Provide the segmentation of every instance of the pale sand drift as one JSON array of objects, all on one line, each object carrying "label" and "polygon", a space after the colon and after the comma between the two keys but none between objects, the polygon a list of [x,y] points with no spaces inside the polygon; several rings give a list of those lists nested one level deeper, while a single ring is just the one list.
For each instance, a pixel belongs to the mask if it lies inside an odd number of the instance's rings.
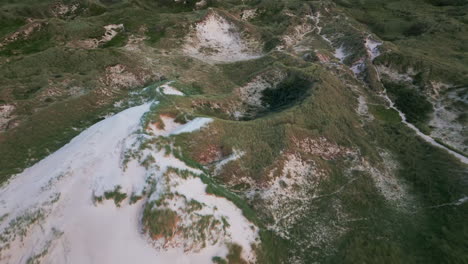
[{"label": "pale sand drift", "polygon": [[0,132],[2,132],[8,125],[9,121],[13,118],[12,114],[15,109],[15,106],[13,105],[0,105]]},{"label": "pale sand drift", "polygon": [[78,48],[91,49],[95,49],[104,44],[112,40],[117,34],[123,30],[124,30],[124,28],[123,24],[112,24],[104,26],[105,31],[104,35],[100,38],[99,39],[95,38],[86,39],[68,43],[69,46]]},{"label": "pale sand drift", "polygon": [[430,136],[434,138],[439,138],[445,143],[465,153],[468,153],[468,145],[466,142],[466,138],[468,135],[468,127],[464,125],[457,121],[460,114],[447,107],[444,106],[444,103],[439,100],[434,102],[434,113],[432,118],[429,123],[429,125],[432,129]]},{"label": "pale sand drift", "polygon": [[164,125],[164,129],[160,129],[155,125],[153,124],[149,126],[149,130],[156,136],[165,136],[176,135],[184,133],[189,133],[194,131],[208,124],[214,120],[207,118],[201,118],[203,117],[196,118],[185,124],[177,123],[174,118],[167,116],[161,115],[160,118]]},{"label": "pale sand drift", "polygon": [[204,20],[198,23],[192,28],[191,33],[187,36],[183,51],[188,55],[199,59],[209,63],[218,63],[239,61],[257,58],[261,56],[261,45],[255,38],[245,38],[241,33],[238,27],[219,14],[212,12],[205,17]]},{"label": "pale sand drift", "polygon": [[379,46],[383,44],[382,43],[371,39],[368,36],[365,41],[365,46],[370,60],[373,61],[376,57],[380,56],[380,53]]},{"label": "pale sand drift", "polygon": [[[150,109],[150,103],[131,108],[98,123],[83,132],[68,144],[38,163],[15,176],[0,188],[0,263],[26,263],[33,260],[39,260],[44,263],[212,263],[212,256],[225,257],[228,251],[227,243],[236,243],[243,247],[243,258],[250,260],[255,259],[254,253],[249,250],[251,244],[255,244],[257,239],[257,229],[247,220],[233,203],[223,198],[205,194],[206,185],[196,176],[186,179],[178,178],[176,190],[181,194],[204,203],[207,208],[217,207],[216,214],[225,217],[230,225],[222,242],[207,245],[198,251],[184,251],[183,247],[160,248],[154,247],[148,235],[143,232],[141,221],[141,215],[147,199],[143,199],[133,204],[126,199],[117,208],[113,200],[105,200],[101,203],[96,203],[92,198],[121,186],[121,192],[126,193],[128,197],[133,194],[141,194],[150,176],[159,184],[160,177],[169,167],[190,171],[194,174],[200,173],[171,156],[160,152],[143,150],[144,154],[153,155],[156,165],[147,169],[133,159],[124,167],[122,162],[126,150],[137,145],[139,139],[150,136],[141,134],[140,118]],[[189,132],[198,129],[207,123],[195,121],[169,132],[169,134]]]},{"label": "pale sand drift", "polygon": [[183,93],[172,86],[170,85],[174,82],[169,82],[165,84],[158,87],[158,90],[164,94],[169,95],[176,95],[181,96],[185,95]]},{"label": "pale sand drift", "polygon": [[342,61],[343,63],[344,59],[349,55],[345,53],[345,48],[342,46],[339,47],[339,48],[335,50],[334,56],[338,59],[339,59],[341,63]]}]

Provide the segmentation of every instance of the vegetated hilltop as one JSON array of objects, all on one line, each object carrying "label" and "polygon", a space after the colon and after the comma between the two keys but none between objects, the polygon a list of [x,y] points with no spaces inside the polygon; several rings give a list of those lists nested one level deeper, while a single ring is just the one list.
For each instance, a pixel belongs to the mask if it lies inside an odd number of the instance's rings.
[{"label": "vegetated hilltop", "polygon": [[[0,208],[1,260],[7,263],[20,259],[38,263],[57,263],[62,255],[78,261],[82,252],[90,252],[94,260],[104,262],[126,261],[117,254],[125,236],[132,238],[131,252],[139,252],[141,264],[158,257],[160,261],[175,261],[171,252],[179,252],[180,260],[220,263],[446,263],[468,262],[467,142],[468,78],[468,4],[460,0],[347,0],[325,1],[273,0],[223,0],[180,1],[160,0],[44,1],[4,1],[0,1],[0,155],[0,198],[6,205]],[[69,226],[76,203],[83,209],[78,215],[85,216],[84,233],[95,227],[112,241],[100,255],[100,244],[94,249],[82,249],[80,237]],[[17,207],[17,188],[36,197]],[[60,241],[67,241],[72,248],[67,255],[59,250]],[[100,218],[115,219],[116,225],[101,225]],[[121,232],[104,231],[123,224]],[[133,220],[134,227],[121,219]]]}]

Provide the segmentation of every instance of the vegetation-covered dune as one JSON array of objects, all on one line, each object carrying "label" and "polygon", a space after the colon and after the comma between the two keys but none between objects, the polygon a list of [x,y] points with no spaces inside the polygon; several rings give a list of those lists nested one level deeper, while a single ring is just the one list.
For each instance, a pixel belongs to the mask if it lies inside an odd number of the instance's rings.
[{"label": "vegetation-covered dune", "polygon": [[468,263],[468,169],[467,113],[468,107],[468,4],[461,0],[330,0],[312,1],[290,0],[164,0],[16,1],[0,0],[0,263],[173,263],[388,263]]}]

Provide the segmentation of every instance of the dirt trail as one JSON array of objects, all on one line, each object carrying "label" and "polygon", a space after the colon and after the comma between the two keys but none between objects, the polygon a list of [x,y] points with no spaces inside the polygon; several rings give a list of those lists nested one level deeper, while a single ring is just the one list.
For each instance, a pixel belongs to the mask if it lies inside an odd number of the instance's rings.
[{"label": "dirt trail", "polygon": [[427,142],[434,146],[441,148],[445,150],[450,154],[460,160],[463,164],[468,164],[468,158],[448,148],[434,140],[433,138],[423,133],[416,127],[412,124],[408,122],[407,122],[405,114],[401,112],[398,108],[395,107],[393,102],[391,100],[386,93],[386,90],[382,95],[389,103],[391,108],[397,111],[401,118],[403,123],[408,127],[416,132],[417,135]]},{"label": "dirt trail", "polygon": [[[407,121],[405,114],[398,109],[394,104],[394,103],[388,96],[385,89],[381,96],[386,100],[387,100],[391,108],[397,111],[402,120],[402,123],[411,129],[416,132],[417,135],[430,144],[437,147],[446,150],[450,154],[460,160],[463,164],[468,164],[468,159],[467,157],[448,148],[434,140],[434,138],[423,133],[416,127],[412,124]],[[368,54],[371,60],[372,61],[381,54],[377,48],[384,43],[379,43],[375,41],[371,41],[368,37],[366,40],[366,47],[368,51]],[[377,77],[379,81],[381,80],[380,75],[377,69],[376,70]]]}]

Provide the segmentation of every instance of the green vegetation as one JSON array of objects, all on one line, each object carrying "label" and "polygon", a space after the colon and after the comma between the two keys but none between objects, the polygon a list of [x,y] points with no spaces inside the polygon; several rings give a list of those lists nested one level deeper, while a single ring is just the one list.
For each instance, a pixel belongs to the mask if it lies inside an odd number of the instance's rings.
[{"label": "green vegetation", "polygon": [[466,157],[467,155],[461,151],[458,150],[445,143],[440,139],[436,138],[434,138],[435,141],[448,149],[449,149],[461,155]]},{"label": "green vegetation", "polygon": [[128,39],[125,33],[118,33],[116,36],[109,41],[102,45],[102,48],[116,47],[120,47],[124,46],[127,42]]},{"label": "green vegetation", "polygon": [[397,111],[393,109],[385,107],[386,106],[380,105],[371,105],[370,107],[370,111],[377,119],[385,122],[391,124],[395,124],[401,122],[401,119]]},{"label": "green vegetation", "polygon": [[231,244],[230,246],[229,244],[229,250],[228,254],[225,259],[218,256],[213,257],[212,259],[213,263],[218,264],[247,264],[248,262],[241,257],[242,247],[239,245],[235,244]]},{"label": "green vegetation", "polygon": [[242,259],[241,255],[242,251],[242,247],[239,245],[235,244],[231,244],[229,248],[229,252],[227,256],[226,256],[228,264],[247,264],[248,262],[243,259]]},{"label": "green vegetation", "polygon": [[[399,47],[395,52],[400,54],[399,58],[389,63],[405,65],[407,61],[412,61],[413,66],[427,64],[421,68],[432,73],[430,77],[444,79],[450,82],[462,78],[466,79],[468,59],[462,55],[467,50],[464,44],[468,39],[466,32],[466,14],[468,10],[468,5],[462,4],[457,0],[417,0],[413,1],[395,0],[335,0],[339,5],[343,6],[348,14],[358,21],[366,25],[383,40],[390,41]],[[390,53],[383,56],[378,60],[390,62],[385,58],[395,55]]]},{"label": "green vegetation", "polygon": [[133,204],[137,202],[143,198],[142,196],[138,195],[132,194],[130,198],[129,204]]},{"label": "green vegetation", "polygon": [[154,164],[156,160],[155,159],[152,155],[149,155],[141,162],[141,166],[142,165],[147,169],[153,164]]},{"label": "green vegetation", "polygon": [[276,60],[275,56],[266,56],[258,59],[246,61],[224,64],[220,65],[222,68],[224,73],[232,79],[232,81],[238,85],[243,85],[249,81],[252,78],[260,73],[265,71],[269,69]]},{"label": "green vegetation", "polygon": [[116,205],[119,206],[122,201],[127,198],[127,194],[123,193],[120,192],[121,186],[116,186],[114,190],[112,191],[108,191],[104,192],[104,198],[108,200],[113,199]]},{"label": "green vegetation", "polygon": [[418,92],[411,88],[405,87],[404,85],[394,84],[396,83],[385,82],[384,85],[388,92],[391,96],[395,97],[394,101],[397,108],[404,113],[408,121],[409,122],[415,124],[425,124],[429,119],[433,111],[432,104],[428,102],[426,98]]},{"label": "green vegetation", "polygon": [[227,264],[227,261],[224,259],[218,256],[216,256],[212,258],[212,262],[216,264]]},{"label": "green vegetation", "polygon": [[161,237],[167,238],[173,235],[178,219],[177,213],[169,209],[157,209],[153,208],[152,204],[146,205],[143,214],[143,224],[150,234],[153,239],[157,239]]},{"label": "green vegetation", "polygon": [[199,83],[195,82],[193,82],[187,85],[176,82],[177,83],[172,84],[173,87],[179,90],[185,95],[196,95],[203,94],[203,88]]},{"label": "green vegetation", "polygon": [[0,56],[10,56],[18,54],[27,54],[36,53],[44,50],[50,47],[52,47],[53,43],[51,43],[51,34],[44,29],[34,35],[30,38],[26,39],[22,39],[10,43],[0,50]]},{"label": "green vegetation", "polygon": [[[435,209],[422,209],[432,206],[457,200],[465,187],[459,184],[463,173],[459,170],[463,167],[452,157],[447,155],[444,151],[429,145],[418,138],[414,137],[409,129],[398,127],[398,125],[387,125],[381,128],[387,132],[378,136],[378,143],[398,154],[398,161],[401,167],[399,171],[400,177],[407,180],[420,198],[422,203],[419,214],[426,216],[419,220],[418,226],[419,232],[413,233],[400,232],[413,238],[405,241],[412,242],[409,247],[417,250],[411,255],[423,261],[437,263],[442,262],[447,259],[462,260],[466,261],[466,257],[456,250],[452,250],[456,242],[464,243],[463,234],[468,226],[462,221],[465,209],[463,205],[459,208],[453,207],[442,207]],[[427,255],[427,248],[431,248],[431,255]],[[415,227],[410,225],[410,229]]]},{"label": "green vegetation", "polygon": [[[94,196],[93,198],[95,202],[101,203],[104,199],[109,200],[114,200],[115,205],[118,207],[120,207],[120,203],[127,198],[127,194],[120,191],[121,190],[121,186],[119,185],[117,185],[113,191],[106,191],[103,196]],[[135,199],[132,195],[132,199],[131,203],[133,203],[134,198]]]},{"label": "green vegetation", "polygon": [[[182,1],[160,0],[153,1],[145,0],[138,0],[137,3],[151,9],[159,9],[161,13],[162,12],[168,12],[173,13],[186,12],[191,11],[195,9],[195,4],[199,1],[193,0]],[[208,1],[208,5],[210,2],[212,1]]]},{"label": "green vegetation", "polygon": [[0,21],[2,21],[2,27],[0,27],[0,36],[2,36],[2,37],[15,31],[26,23],[26,22],[19,18],[12,18],[2,12],[0,16]]}]

